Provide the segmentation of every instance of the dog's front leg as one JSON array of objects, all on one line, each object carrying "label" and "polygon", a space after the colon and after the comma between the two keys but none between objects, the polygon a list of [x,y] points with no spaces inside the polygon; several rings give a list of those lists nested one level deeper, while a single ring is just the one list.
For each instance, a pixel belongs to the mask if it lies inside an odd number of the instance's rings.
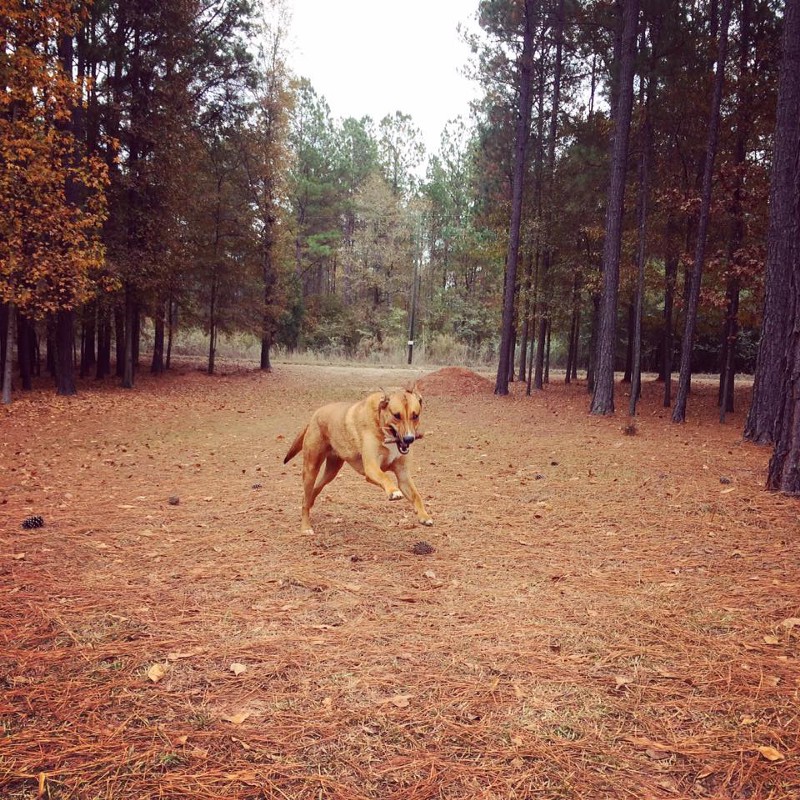
[{"label": "dog's front leg", "polygon": [[394,472],[398,480],[398,484],[403,493],[413,504],[418,517],[419,522],[427,526],[433,525],[433,520],[428,513],[426,509],[422,498],[414,483],[407,466],[404,460],[398,460],[392,466]]},{"label": "dog's front leg", "polygon": [[397,500],[403,497],[402,491],[391,481],[386,473],[381,469],[379,460],[376,452],[371,447],[364,447],[362,456],[363,472],[368,481],[383,488],[389,500]]}]

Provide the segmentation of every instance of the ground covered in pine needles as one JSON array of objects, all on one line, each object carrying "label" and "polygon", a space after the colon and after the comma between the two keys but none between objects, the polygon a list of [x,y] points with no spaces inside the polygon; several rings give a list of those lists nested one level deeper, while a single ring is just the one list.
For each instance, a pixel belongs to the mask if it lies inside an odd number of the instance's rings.
[{"label": "ground covered in pine needles", "polygon": [[[44,386],[0,412],[0,798],[272,798],[368,800],[563,798],[797,798],[800,794],[800,502],[763,489],[769,451],[742,442],[743,411],[718,424],[714,386],[696,383],[685,425],[674,425],[660,403],[661,385],[647,381],[641,416],[590,417],[585,385],[554,384],[529,398],[517,384],[508,398],[495,397],[490,379],[450,367],[436,372],[280,365],[270,374],[234,369],[213,378],[191,368],[157,380],[142,375],[134,392],[86,383],[76,398],[57,398]],[[281,463],[289,444],[317,405],[403,384],[419,376],[427,437],[413,446],[416,480],[436,524],[421,528],[408,502],[391,503],[347,467],[316,503],[314,536],[300,535],[300,459]],[[44,517],[41,529],[20,527],[32,514]]]}]

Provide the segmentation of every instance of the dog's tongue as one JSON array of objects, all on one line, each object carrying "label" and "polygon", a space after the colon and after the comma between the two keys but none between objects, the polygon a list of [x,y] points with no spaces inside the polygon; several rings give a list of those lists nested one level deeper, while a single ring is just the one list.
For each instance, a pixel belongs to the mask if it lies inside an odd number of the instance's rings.
[{"label": "dog's tongue", "polygon": [[398,441],[397,444],[398,449],[401,454],[406,454],[410,447],[401,441]]}]

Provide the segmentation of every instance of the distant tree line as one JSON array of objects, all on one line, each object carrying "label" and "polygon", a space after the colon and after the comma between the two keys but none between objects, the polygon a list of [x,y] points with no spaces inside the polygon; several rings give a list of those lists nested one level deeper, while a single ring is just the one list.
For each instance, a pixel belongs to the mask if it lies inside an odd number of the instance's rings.
[{"label": "distant tree line", "polygon": [[475,0],[478,29],[464,32],[474,53],[468,69],[483,91],[469,118],[448,123],[436,153],[426,154],[415,121],[400,111],[380,119],[335,119],[324,98],[287,68],[287,14],[278,0],[260,8],[245,0],[177,0],[173,3],[44,0],[0,5],[0,346],[4,400],[17,380],[24,390],[44,364],[62,395],[75,392],[75,374],[104,378],[114,371],[126,388],[134,385],[145,324],[153,373],[169,368],[177,329],[201,329],[208,338],[208,370],[213,373],[219,337],[246,332],[261,342],[260,368],[269,369],[273,346],[378,358],[416,339],[431,357],[495,360],[500,395],[517,379],[538,390],[548,383],[551,363],[564,368],[567,382],[585,368],[592,413],[613,412],[616,370],[632,383],[629,411],[635,413],[643,370],[657,372],[675,421],[684,420],[692,371],[717,371],[721,417],[733,409],[735,374],[756,370],[756,387],[746,435],[760,442],[777,441],[789,359],[785,344],[793,330],[792,275],[797,263],[797,37],[791,35],[797,0]]}]

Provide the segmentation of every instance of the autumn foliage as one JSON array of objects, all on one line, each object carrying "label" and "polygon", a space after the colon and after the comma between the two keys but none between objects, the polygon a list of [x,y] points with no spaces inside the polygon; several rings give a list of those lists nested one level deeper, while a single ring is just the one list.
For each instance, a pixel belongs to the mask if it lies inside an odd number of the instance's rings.
[{"label": "autumn foliage", "polygon": [[58,52],[59,39],[72,36],[83,23],[86,5],[64,0],[37,4],[3,3],[0,31],[0,80],[6,89],[0,96],[0,233],[0,300],[13,304],[31,319],[82,304],[97,290],[97,276],[103,264],[103,249],[99,236],[106,209],[104,190],[108,180],[104,162],[86,150],[75,129],[75,112],[83,103],[86,86],[67,72]]}]

